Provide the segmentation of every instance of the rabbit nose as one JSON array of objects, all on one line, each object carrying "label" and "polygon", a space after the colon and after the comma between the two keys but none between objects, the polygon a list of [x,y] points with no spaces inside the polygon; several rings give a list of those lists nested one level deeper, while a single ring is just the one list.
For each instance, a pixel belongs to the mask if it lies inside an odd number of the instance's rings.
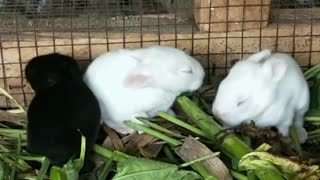
[{"label": "rabbit nose", "polygon": [[213,114],[214,114],[216,118],[223,119],[223,117],[225,117],[227,113],[218,111],[217,110],[213,110]]}]

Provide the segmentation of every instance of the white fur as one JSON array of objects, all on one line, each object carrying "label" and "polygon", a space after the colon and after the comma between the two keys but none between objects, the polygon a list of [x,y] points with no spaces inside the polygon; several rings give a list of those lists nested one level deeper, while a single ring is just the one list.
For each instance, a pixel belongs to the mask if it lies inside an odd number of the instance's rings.
[{"label": "white fur", "polygon": [[284,136],[288,136],[289,128],[293,123],[297,130],[302,144],[307,138],[307,134],[303,126],[303,117],[309,106],[309,91],[307,83],[300,68],[293,58],[286,54],[280,53],[271,54],[271,50],[264,50],[251,56],[246,60],[240,61],[234,65],[227,76],[219,86],[218,91],[212,106],[212,110],[215,116],[222,120],[226,127],[234,127],[244,123],[249,123],[252,119],[258,127],[264,127],[275,126]]},{"label": "white fur", "polygon": [[183,92],[196,90],[201,86],[204,76],[204,71],[200,63],[182,51],[174,48],[159,46],[133,50],[125,49],[109,52],[97,57],[89,66],[84,76],[84,80],[96,96],[99,102],[102,113],[102,121],[112,128],[121,133],[125,134],[134,132],[132,129],[123,124],[123,120],[130,120],[138,123],[142,123],[134,118],[138,116],[145,117],[155,117],[159,111],[173,113],[170,108],[174,102],[175,98]]}]

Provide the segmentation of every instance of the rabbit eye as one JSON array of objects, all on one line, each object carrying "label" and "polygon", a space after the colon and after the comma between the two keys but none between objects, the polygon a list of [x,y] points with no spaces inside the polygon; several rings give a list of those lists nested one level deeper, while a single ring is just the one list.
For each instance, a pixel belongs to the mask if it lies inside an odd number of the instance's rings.
[{"label": "rabbit eye", "polygon": [[58,74],[52,73],[48,73],[47,76],[47,83],[50,85],[54,85],[56,82],[57,84],[57,82],[59,79],[57,75]]},{"label": "rabbit eye", "polygon": [[48,80],[47,78],[48,83],[54,83],[55,81],[55,79],[49,77]]},{"label": "rabbit eye", "polygon": [[247,100],[241,100],[243,101],[239,101],[237,104],[238,107],[244,104]]},{"label": "rabbit eye", "polygon": [[189,69],[185,69],[181,70],[181,72],[189,74],[192,74],[193,72],[191,68],[187,68]]}]

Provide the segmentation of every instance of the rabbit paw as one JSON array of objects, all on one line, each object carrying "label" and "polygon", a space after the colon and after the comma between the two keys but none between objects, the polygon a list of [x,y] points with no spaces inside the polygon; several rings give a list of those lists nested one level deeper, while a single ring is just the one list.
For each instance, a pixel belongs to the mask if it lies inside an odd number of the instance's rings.
[{"label": "rabbit paw", "polygon": [[108,126],[117,132],[123,134],[123,135],[130,134],[134,133],[135,129],[134,131],[133,129],[129,127],[124,124],[117,123],[109,121],[107,124]]},{"label": "rabbit paw", "polygon": [[128,127],[121,127],[116,129],[115,130],[119,133],[120,133],[124,135],[128,134],[132,134],[136,131]]},{"label": "rabbit paw", "polygon": [[172,117],[176,117],[176,113],[171,109],[170,108],[167,112],[167,114],[171,115]]},{"label": "rabbit paw", "polygon": [[308,134],[306,130],[304,129],[306,128],[301,127],[303,128],[296,128],[297,133],[299,138],[300,143],[304,143],[308,138]]}]

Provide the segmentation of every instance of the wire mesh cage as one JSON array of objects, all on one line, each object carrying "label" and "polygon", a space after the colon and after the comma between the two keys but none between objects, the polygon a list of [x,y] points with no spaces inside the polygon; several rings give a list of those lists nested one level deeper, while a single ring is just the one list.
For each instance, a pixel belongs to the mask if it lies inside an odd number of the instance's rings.
[{"label": "wire mesh cage", "polygon": [[[127,0],[0,0],[0,87],[4,88],[22,104],[27,106],[33,96],[33,92],[24,78],[24,68],[26,64],[32,57],[53,52],[71,55],[79,61],[83,68],[93,59],[99,55],[108,51],[123,48],[137,48],[160,44],[186,50],[203,64],[206,70],[207,76],[207,83],[212,83],[212,76],[225,75],[234,61],[265,48],[269,48],[276,51],[289,53],[294,56],[303,69],[320,61],[320,0],[242,0],[238,1],[230,0]],[[7,108],[15,106],[6,97],[0,96],[0,107]]]}]

